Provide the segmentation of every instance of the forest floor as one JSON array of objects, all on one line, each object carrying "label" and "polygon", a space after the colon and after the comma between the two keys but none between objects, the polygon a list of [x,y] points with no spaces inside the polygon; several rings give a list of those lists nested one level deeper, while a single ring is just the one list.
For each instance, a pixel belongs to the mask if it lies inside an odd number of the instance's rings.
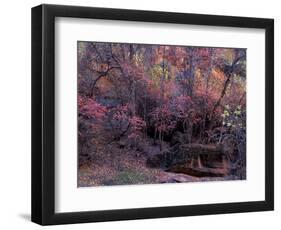
[{"label": "forest floor", "polygon": [[145,184],[173,183],[188,182],[231,180],[231,178],[227,177],[197,177],[185,174],[179,173],[167,172],[160,168],[151,168],[147,167],[146,162],[149,155],[160,153],[159,146],[149,144],[145,143],[141,152],[133,149],[122,149],[116,144],[109,144],[106,149],[97,156],[90,162],[79,167],[78,174],[78,187],[100,186],[109,185],[122,185]]}]

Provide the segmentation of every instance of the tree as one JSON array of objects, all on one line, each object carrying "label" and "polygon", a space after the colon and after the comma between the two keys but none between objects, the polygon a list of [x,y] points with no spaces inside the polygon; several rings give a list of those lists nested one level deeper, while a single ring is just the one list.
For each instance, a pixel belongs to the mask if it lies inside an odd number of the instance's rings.
[{"label": "tree", "polygon": [[[186,137],[185,143],[220,144],[227,135],[234,136],[242,157],[245,142],[243,138],[244,132],[242,128],[238,128],[240,122],[244,123],[245,117],[240,115],[233,115],[237,108],[243,114],[246,109],[246,49],[181,46],[92,42],[78,42],[78,109],[79,153],[98,152],[94,148],[100,148],[107,145],[112,149],[121,142],[126,142],[126,151],[132,150],[137,151],[136,146],[140,143],[150,144],[153,140],[158,142],[161,152],[168,145],[175,133],[180,133]],[[222,117],[226,110],[230,113],[229,117]],[[234,125],[227,126],[229,122]]]},{"label": "tree", "polygon": [[164,134],[168,134],[169,132],[175,128],[176,122],[174,119],[173,114],[170,110],[167,105],[162,106],[164,107],[158,107],[153,110],[150,114],[154,127],[155,136],[156,136],[158,132],[158,135],[160,150],[162,150],[163,141],[164,137]]},{"label": "tree", "polygon": [[103,142],[105,137],[104,133],[103,120],[105,117],[107,112],[107,108],[97,102],[92,98],[85,97],[81,96],[78,96],[78,112],[79,110],[78,119],[78,144],[83,147],[79,149],[79,163],[82,164],[85,160],[90,160],[91,158],[97,151],[98,144]]}]

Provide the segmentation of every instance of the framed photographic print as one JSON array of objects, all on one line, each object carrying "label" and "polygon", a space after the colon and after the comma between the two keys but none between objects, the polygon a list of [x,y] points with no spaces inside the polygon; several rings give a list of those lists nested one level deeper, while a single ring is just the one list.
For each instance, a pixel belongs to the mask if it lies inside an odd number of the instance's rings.
[{"label": "framed photographic print", "polygon": [[273,210],[274,203],[274,20],[269,19],[207,15],[84,7],[49,5],[40,5],[32,9],[32,221],[42,225],[185,216]]}]

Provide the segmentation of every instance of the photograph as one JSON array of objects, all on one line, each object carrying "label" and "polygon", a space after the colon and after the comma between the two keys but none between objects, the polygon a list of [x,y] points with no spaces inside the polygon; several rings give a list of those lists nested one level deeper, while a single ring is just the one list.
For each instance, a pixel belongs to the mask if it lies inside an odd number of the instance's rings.
[{"label": "photograph", "polygon": [[118,43],[93,41],[77,41],[77,125],[78,153],[78,187],[125,185],[153,184],[199,182],[241,180],[246,180],[246,90],[247,82],[246,77],[247,49],[235,47],[207,47],[159,44]]},{"label": "photograph", "polygon": [[[180,11],[170,12],[147,5],[147,9],[85,6],[42,4],[32,7],[31,13],[31,194],[31,221],[40,225],[52,225],[178,217],[210,215],[214,218],[219,214],[258,212],[274,210],[274,122],[274,18],[266,11],[255,12],[249,3],[252,14],[220,11],[218,15],[200,13],[182,5]],[[264,220],[256,226],[267,226],[275,221]],[[246,213],[244,217],[250,228],[253,222]],[[12,104],[7,100],[17,111],[20,104]],[[209,3],[215,13],[217,5]],[[257,214],[251,214],[253,218],[257,220]],[[14,55],[9,46],[8,53]],[[263,9],[269,9],[267,4]],[[10,92],[12,87],[6,87]]]}]

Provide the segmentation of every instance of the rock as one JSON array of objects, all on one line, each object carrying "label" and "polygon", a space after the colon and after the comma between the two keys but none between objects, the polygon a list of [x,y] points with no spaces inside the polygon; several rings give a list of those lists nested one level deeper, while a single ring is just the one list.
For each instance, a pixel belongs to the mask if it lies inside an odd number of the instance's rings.
[{"label": "rock", "polygon": [[179,151],[183,153],[183,154],[187,154],[191,156],[204,155],[224,155],[222,146],[220,145],[216,145],[212,144],[206,145],[194,143],[192,144],[184,144],[179,146]]},{"label": "rock", "polygon": [[182,173],[194,176],[201,177],[209,176],[212,177],[220,177],[224,176],[229,172],[228,167],[229,165],[226,154],[222,145],[206,145],[194,143],[192,144],[181,144],[166,150],[147,159],[147,166],[154,168],[161,168],[169,172]]},{"label": "rock", "polygon": [[175,181],[174,178],[167,178],[169,179],[161,180],[160,183],[177,183],[176,179]]},{"label": "rock", "polygon": [[188,138],[187,135],[187,134],[182,133],[177,131],[177,132],[174,133],[171,140],[171,144],[169,145],[173,146],[177,144],[183,144],[187,143]]},{"label": "rock", "polygon": [[179,176],[175,176],[174,175],[173,180],[178,183],[187,182],[194,181],[190,179],[190,177],[183,176],[181,175],[177,175]]},{"label": "rock", "polygon": [[209,168],[203,167],[205,168],[194,168],[184,165],[176,165],[178,166],[174,166],[167,170],[167,172],[182,173],[198,177],[222,177],[226,175],[228,171],[227,169],[221,168],[215,169]]},{"label": "rock", "polygon": [[146,162],[147,166],[151,168],[162,168],[165,164],[165,155],[163,154],[156,154],[156,155],[149,157]]}]

